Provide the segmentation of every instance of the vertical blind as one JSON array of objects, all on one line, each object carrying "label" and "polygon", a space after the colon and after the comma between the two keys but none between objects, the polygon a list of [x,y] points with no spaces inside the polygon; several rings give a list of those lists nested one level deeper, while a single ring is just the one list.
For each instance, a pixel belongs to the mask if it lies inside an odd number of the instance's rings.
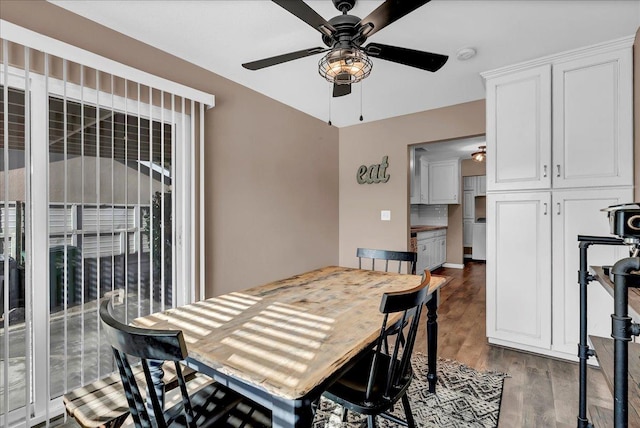
[{"label": "vertical blind", "polygon": [[[201,238],[197,249],[195,235],[203,236],[204,198],[203,171],[205,107],[213,105],[213,96],[159,78],[37,34],[0,20],[1,97],[0,102],[0,279],[0,406],[3,425],[34,425],[62,413],[60,397],[68,391],[95,380],[114,370],[111,352],[100,330],[98,309],[100,299],[118,294],[123,303],[115,308],[124,322],[195,299],[195,283],[204,284],[204,242]],[[204,297],[204,286],[200,286],[200,298]]]}]

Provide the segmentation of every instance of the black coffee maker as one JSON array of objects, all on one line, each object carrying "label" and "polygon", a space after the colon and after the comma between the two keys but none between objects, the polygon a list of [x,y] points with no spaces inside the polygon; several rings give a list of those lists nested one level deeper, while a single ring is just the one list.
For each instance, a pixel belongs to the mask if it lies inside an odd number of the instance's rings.
[{"label": "black coffee maker", "polygon": [[614,205],[601,210],[608,213],[610,228],[610,232],[615,235],[624,240],[624,243],[631,246],[631,257],[637,257],[640,252],[640,203],[628,203],[626,204]]}]

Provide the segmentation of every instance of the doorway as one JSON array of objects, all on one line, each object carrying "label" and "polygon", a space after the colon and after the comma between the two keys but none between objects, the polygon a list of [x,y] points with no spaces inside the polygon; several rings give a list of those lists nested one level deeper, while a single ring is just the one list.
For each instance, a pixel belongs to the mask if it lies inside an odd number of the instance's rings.
[{"label": "doorway", "polygon": [[[412,241],[412,246],[418,253],[419,258],[424,246],[420,246],[417,241],[420,236],[421,226],[435,226],[446,229],[446,253],[443,267],[462,268],[466,260],[470,260],[473,253],[473,234],[477,223],[476,235],[484,226],[486,215],[483,210],[486,188],[485,183],[486,165],[485,161],[474,161],[471,156],[486,144],[485,135],[480,136],[427,143],[409,146],[410,171],[409,176],[410,199],[409,204],[410,220]],[[476,254],[481,261],[483,255],[479,248],[481,240],[477,239]]]}]

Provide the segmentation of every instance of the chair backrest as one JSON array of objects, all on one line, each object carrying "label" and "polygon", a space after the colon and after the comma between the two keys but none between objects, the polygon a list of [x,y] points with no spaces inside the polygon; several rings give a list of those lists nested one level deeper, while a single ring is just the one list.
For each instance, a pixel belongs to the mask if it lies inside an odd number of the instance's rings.
[{"label": "chair backrest", "polygon": [[389,272],[389,261],[397,261],[397,272],[401,273],[403,262],[407,262],[407,273],[414,274],[416,273],[416,269],[417,253],[413,252],[384,250],[376,249],[358,248],[356,254],[359,260],[359,268],[362,269],[362,258],[371,259],[371,270],[375,270],[375,260],[381,260],[385,262],[384,271]]},{"label": "chair backrest", "polygon": [[157,330],[140,328],[127,325],[119,321],[113,316],[111,300],[103,300],[100,306],[100,316],[103,329],[112,348],[125,391],[131,414],[137,427],[152,427],[152,422],[127,356],[140,358],[144,373],[147,387],[148,398],[152,405],[155,422],[159,428],[163,428],[167,426],[164,416],[163,405],[159,391],[152,387],[153,381],[149,364],[149,360],[153,360],[157,366],[159,360],[175,362],[177,378],[182,395],[182,402],[189,426],[193,424],[193,412],[179,361],[184,360],[187,356],[187,349],[181,330]]},{"label": "chair backrest", "polygon": [[[379,359],[383,357],[389,359],[386,376],[385,396],[389,396],[391,390],[401,385],[408,384],[412,375],[411,362],[410,362],[418,330],[421,313],[428,294],[428,288],[431,278],[430,272],[425,270],[425,275],[421,284],[413,289],[405,291],[385,293],[382,298],[380,306],[380,312],[385,314],[379,336],[375,346],[374,355],[366,392],[368,398],[372,393],[379,368]],[[388,323],[389,314],[402,312],[402,317],[399,325],[408,327],[396,329],[388,329]],[[392,351],[388,349],[387,342],[390,335],[397,335]]]}]

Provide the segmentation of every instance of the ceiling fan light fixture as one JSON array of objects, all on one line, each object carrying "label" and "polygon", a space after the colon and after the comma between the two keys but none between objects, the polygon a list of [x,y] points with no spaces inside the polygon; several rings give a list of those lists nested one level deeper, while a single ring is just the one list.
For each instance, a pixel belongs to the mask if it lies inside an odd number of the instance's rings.
[{"label": "ceiling fan light fixture", "polygon": [[338,48],[330,50],[319,62],[318,67],[319,74],[331,83],[340,84],[349,84],[359,82],[370,75],[372,68],[372,61],[365,52],[360,49],[354,48]]},{"label": "ceiling fan light fixture", "polygon": [[474,161],[479,162],[483,162],[486,158],[486,145],[482,145],[484,146],[479,146],[479,151],[472,153],[471,157]]}]

